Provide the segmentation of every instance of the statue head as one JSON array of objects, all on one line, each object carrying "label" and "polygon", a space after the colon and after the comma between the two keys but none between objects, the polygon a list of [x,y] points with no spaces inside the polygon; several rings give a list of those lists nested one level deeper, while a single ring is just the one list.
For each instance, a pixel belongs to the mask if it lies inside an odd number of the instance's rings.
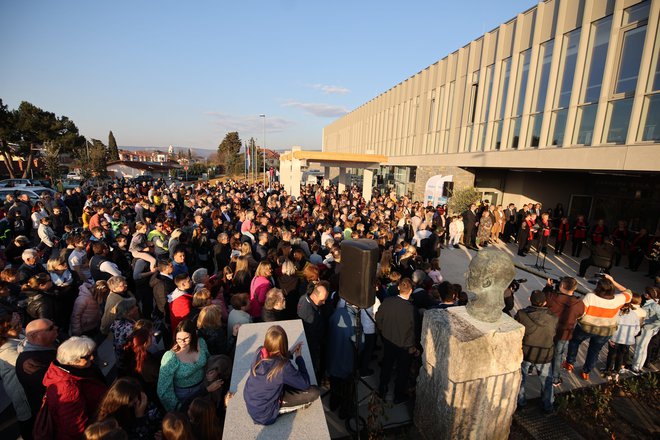
[{"label": "statue head", "polygon": [[515,275],[515,267],[510,257],[503,251],[493,248],[482,249],[471,261],[466,276],[466,289],[470,293],[468,303],[466,307],[468,313],[473,317],[481,321],[490,322],[497,322],[501,316],[504,305],[504,292],[509,286]]}]

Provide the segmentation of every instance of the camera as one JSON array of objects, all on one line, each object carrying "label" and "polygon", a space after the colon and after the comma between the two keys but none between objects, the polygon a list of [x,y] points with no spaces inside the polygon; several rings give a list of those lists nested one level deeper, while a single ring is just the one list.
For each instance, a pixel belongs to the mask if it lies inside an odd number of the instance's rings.
[{"label": "camera", "polygon": [[509,286],[509,290],[510,288],[513,294],[514,293],[518,291],[520,287],[520,284],[526,283],[527,281],[527,279],[515,279],[513,280],[512,280]]}]

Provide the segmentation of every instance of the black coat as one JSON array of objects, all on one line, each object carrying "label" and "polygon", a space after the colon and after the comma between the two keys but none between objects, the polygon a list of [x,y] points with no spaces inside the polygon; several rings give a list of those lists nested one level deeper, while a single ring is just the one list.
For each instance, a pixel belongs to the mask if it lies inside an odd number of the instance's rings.
[{"label": "black coat", "polygon": [[548,308],[531,306],[518,311],[515,317],[525,328],[525,333],[523,339],[523,356],[524,360],[537,364],[544,364],[552,361],[554,352],[554,340],[558,319]]}]

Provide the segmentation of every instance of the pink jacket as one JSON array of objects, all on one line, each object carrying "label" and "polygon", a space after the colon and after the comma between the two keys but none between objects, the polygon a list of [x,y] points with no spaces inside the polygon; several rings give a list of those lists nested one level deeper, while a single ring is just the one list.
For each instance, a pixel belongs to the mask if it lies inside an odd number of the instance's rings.
[{"label": "pink jacket", "polygon": [[270,280],[264,276],[253,277],[250,288],[250,299],[251,301],[249,310],[249,314],[254,318],[260,318],[262,309],[266,299],[266,295],[272,286]]},{"label": "pink jacket", "polygon": [[74,303],[71,319],[70,330],[70,335],[79,336],[85,332],[100,328],[101,316],[100,306],[93,297],[92,290],[93,286],[89,283],[83,283],[79,289],[79,294]]}]

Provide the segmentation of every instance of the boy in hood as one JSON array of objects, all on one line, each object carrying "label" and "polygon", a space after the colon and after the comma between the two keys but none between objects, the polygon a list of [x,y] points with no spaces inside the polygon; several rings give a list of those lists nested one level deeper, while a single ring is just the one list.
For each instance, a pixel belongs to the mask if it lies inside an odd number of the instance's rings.
[{"label": "boy in hood", "polygon": [[550,312],[546,306],[546,294],[539,290],[534,290],[530,297],[531,306],[518,311],[514,318],[525,327],[525,333],[523,339],[523,361],[521,367],[522,380],[518,398],[518,407],[526,406],[525,384],[530,366],[536,371],[540,378],[542,385],[542,398],[543,410],[547,413],[553,413],[554,393],[552,375],[552,362],[554,351],[554,339],[558,318]]}]

